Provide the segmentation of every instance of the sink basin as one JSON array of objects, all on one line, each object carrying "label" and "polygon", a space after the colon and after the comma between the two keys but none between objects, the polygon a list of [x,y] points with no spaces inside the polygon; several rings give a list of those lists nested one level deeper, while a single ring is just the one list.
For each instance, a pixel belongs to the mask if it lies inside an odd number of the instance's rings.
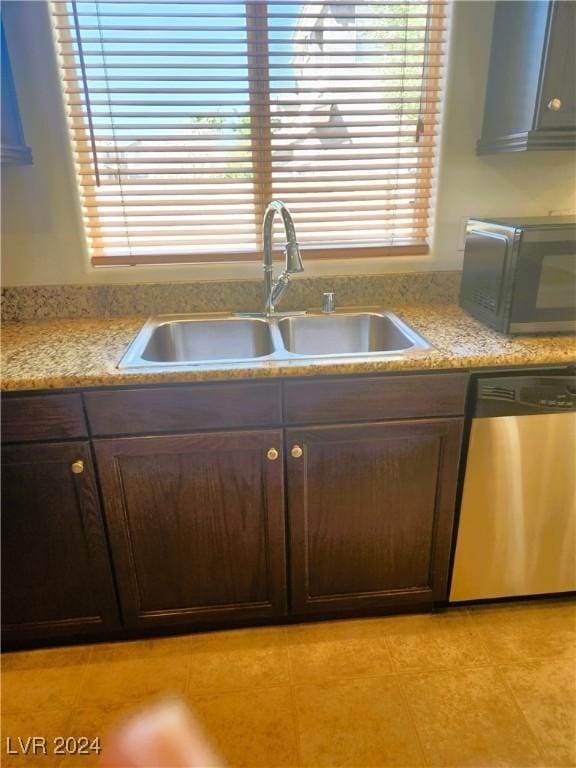
[{"label": "sink basin", "polygon": [[228,318],[209,319],[163,319],[159,322],[149,321],[137,337],[120,364],[121,368],[147,365],[194,364],[210,362],[247,360],[265,357],[274,352],[274,346],[269,325],[264,319],[240,318]]},{"label": "sink basin", "polygon": [[387,312],[338,312],[331,314],[315,314],[263,317],[235,317],[228,315],[167,315],[150,318],[133,341],[119,364],[120,369],[150,367],[156,369],[214,363],[295,360],[299,358],[342,357],[369,355],[413,355],[429,347],[426,341],[394,315]]},{"label": "sink basin", "polygon": [[284,345],[287,351],[299,355],[311,356],[356,355],[360,354],[401,352],[417,346],[420,340],[412,331],[392,315],[387,314],[364,313],[312,315],[283,318],[278,324]]}]

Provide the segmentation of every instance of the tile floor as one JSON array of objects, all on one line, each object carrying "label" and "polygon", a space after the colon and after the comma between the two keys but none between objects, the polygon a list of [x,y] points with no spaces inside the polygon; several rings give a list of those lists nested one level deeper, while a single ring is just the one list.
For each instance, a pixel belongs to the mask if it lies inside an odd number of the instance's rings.
[{"label": "tile floor", "polygon": [[[2,736],[54,735],[101,736],[104,741],[109,726],[142,703],[171,693],[186,698],[229,766],[280,768],[286,766],[372,768],[395,766],[404,768],[454,766],[470,768],[576,766],[576,602],[569,599],[452,610],[445,613],[317,623],[279,628],[248,629],[124,643],[85,646],[5,654],[2,658]],[[94,757],[1,757],[4,766],[73,768],[98,764]]]}]

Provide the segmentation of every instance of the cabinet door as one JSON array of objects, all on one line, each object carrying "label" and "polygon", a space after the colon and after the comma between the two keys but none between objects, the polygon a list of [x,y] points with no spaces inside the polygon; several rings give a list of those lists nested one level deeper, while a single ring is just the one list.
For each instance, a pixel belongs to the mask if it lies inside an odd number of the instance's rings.
[{"label": "cabinet door", "polygon": [[127,438],[96,441],[96,451],[123,612],[128,626],[212,623],[233,619],[282,615],[285,611],[285,580],[282,442],[280,430]]},{"label": "cabinet door", "polygon": [[292,607],[295,613],[349,611],[391,606],[425,604],[445,598],[461,432],[461,419],[443,419],[287,430]]},{"label": "cabinet door", "polygon": [[553,2],[551,10],[550,29],[548,38],[544,68],[544,73],[537,125],[539,129],[574,129],[576,125],[576,53],[575,49],[576,31],[576,2]]},{"label": "cabinet door", "polygon": [[4,639],[10,645],[35,638],[44,640],[65,635],[70,636],[118,627],[118,615],[105,534],[88,443],[14,445],[2,450],[2,616]]}]

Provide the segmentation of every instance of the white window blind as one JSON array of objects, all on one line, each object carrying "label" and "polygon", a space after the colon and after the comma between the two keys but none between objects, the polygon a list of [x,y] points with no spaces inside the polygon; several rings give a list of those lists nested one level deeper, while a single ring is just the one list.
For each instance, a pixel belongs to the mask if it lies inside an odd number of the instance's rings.
[{"label": "white window blind", "polygon": [[429,224],[444,50],[445,4],[439,0],[391,2],[295,2],[291,0],[203,2],[197,0],[76,2],[53,0],[52,8],[87,234],[94,264],[165,263],[258,258],[263,210],[272,197],[284,200],[294,215],[299,240],[307,257],[426,253]]}]

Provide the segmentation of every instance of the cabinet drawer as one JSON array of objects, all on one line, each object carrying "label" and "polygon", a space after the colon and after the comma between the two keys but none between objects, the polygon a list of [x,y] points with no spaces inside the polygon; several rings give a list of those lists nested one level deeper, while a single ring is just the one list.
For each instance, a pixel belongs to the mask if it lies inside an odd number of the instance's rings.
[{"label": "cabinet drawer", "polygon": [[464,373],[372,377],[353,379],[329,379],[288,382],[284,383],[285,419],[286,424],[294,424],[410,418],[461,415],[464,411],[468,374]]},{"label": "cabinet drawer", "polygon": [[44,395],[25,397],[5,397],[2,401],[2,441],[7,442],[15,442],[86,437],[87,433],[80,394],[59,394],[57,395]]},{"label": "cabinet drawer", "polygon": [[216,384],[176,387],[91,392],[84,395],[87,415],[92,433],[101,436],[108,435],[174,432],[253,426],[269,426],[281,424],[281,402],[280,385],[268,383],[243,383],[239,384]]}]

